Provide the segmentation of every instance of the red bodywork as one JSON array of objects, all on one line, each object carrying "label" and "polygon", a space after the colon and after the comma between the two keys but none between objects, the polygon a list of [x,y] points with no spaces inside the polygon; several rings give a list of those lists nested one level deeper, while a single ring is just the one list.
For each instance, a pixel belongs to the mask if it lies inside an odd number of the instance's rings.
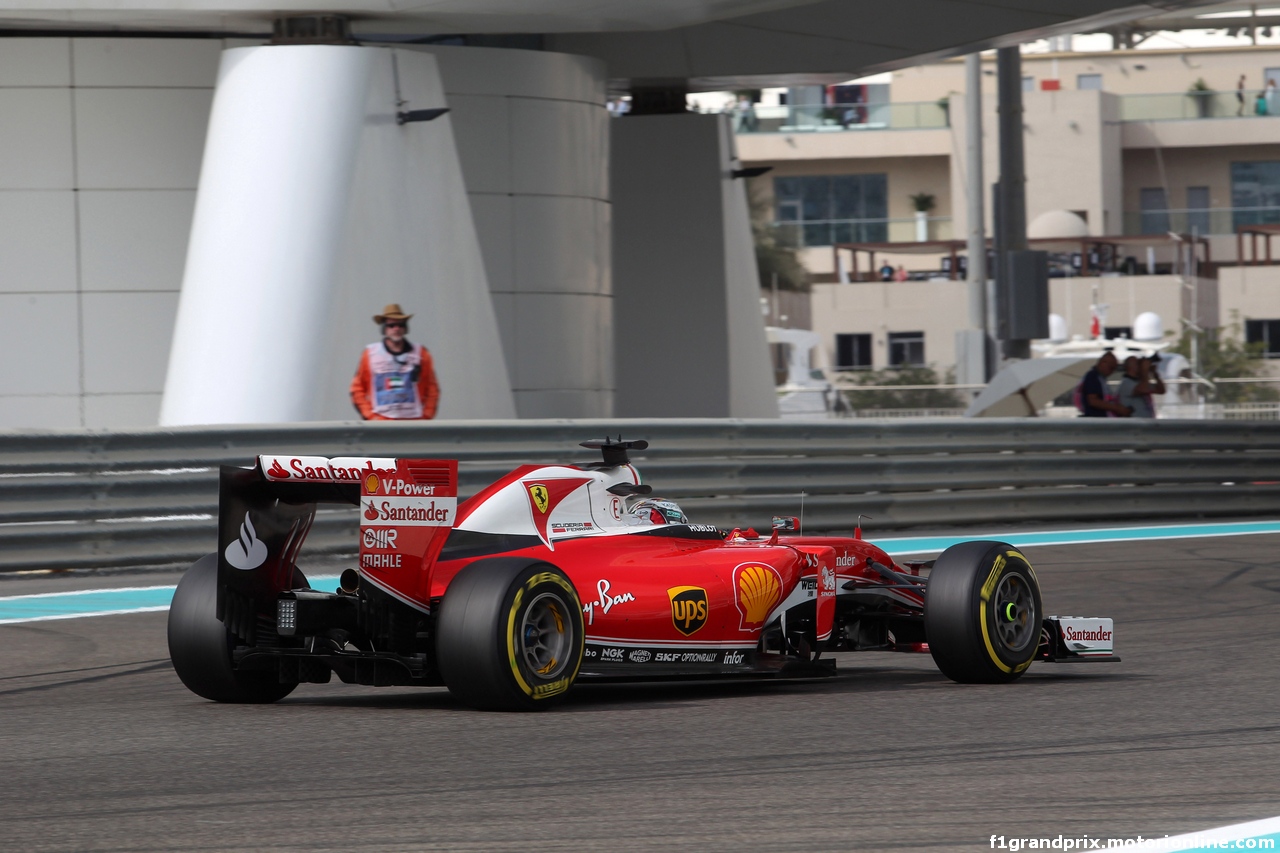
[{"label": "red bodywork", "polygon": [[[417,476],[432,507],[456,494],[456,482],[443,479],[457,464],[440,460],[398,460],[396,474],[362,482],[361,572],[369,582],[428,614],[446,594],[451,580],[470,563],[493,556],[522,557],[554,564],[569,576],[582,602],[587,641],[585,675],[602,666],[632,663],[752,666],[750,652],[769,650],[761,638],[771,626],[778,631],[777,651],[788,651],[786,613],[799,613],[815,653],[832,638],[838,599],[874,596],[878,610],[919,617],[923,606],[923,590],[904,578],[890,579],[885,573],[913,574],[874,545],[859,538],[725,531],[697,524],[626,524],[625,501],[607,493],[607,484],[639,484],[639,476],[630,465],[584,469],[567,466],[525,466],[517,469],[458,506],[447,545],[444,527],[400,526],[382,507],[388,496],[402,493]],[[890,645],[912,651],[928,650],[921,642]],[[425,481],[434,478],[434,491]]]}]

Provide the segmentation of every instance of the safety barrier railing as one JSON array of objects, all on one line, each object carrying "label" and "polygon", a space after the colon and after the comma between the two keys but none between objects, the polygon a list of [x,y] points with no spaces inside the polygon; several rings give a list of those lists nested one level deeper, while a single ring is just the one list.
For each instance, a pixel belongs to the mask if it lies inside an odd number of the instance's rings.
[{"label": "safety barrier railing", "polygon": [[[248,465],[258,453],[458,458],[462,493],[469,496],[520,463],[592,462],[594,453],[576,446],[578,441],[607,434],[649,440],[651,447],[633,459],[657,494],[678,500],[694,520],[730,527],[767,526],[772,515],[803,515],[805,530],[849,530],[860,512],[872,517],[872,531],[923,525],[1255,515],[1280,513],[1280,427],[1273,422],[1213,421],[1104,421],[1029,419],[1012,421],[778,421],[688,420],[453,422],[418,424],[322,424],[198,429],[0,434],[0,573],[38,569],[116,568],[181,565],[215,549],[218,465]],[[358,520],[355,508],[322,506],[304,554],[349,555],[356,550]]]},{"label": "safety barrier railing", "polygon": [[724,112],[732,117],[734,130],[738,133],[779,133],[850,132],[885,130],[943,129],[950,126],[948,101],[943,99],[929,102],[888,102],[845,104],[771,105],[733,106],[707,112]]},{"label": "safety barrier railing", "polygon": [[1119,95],[1120,120],[1125,122],[1142,121],[1186,120],[1249,117],[1273,117],[1280,113],[1280,96],[1275,89],[1233,89],[1228,91],[1192,90],[1174,93],[1153,93]]},{"label": "safety barrier railing", "polygon": [[1165,235],[1171,232],[1182,234],[1195,234],[1201,236],[1234,236],[1240,226],[1280,223],[1280,206],[1241,206],[1228,208],[1166,209],[1154,209],[1143,211],[1124,211],[1123,216],[1123,226],[1125,235]]},{"label": "safety barrier railing", "polygon": [[[777,239],[782,245],[795,248],[832,245],[838,243],[888,242],[899,243],[919,242],[921,235],[919,220],[913,218],[835,219],[792,221],[779,220],[772,223]],[[952,218],[948,216],[930,216],[925,219],[923,235],[928,240],[952,240]]]}]

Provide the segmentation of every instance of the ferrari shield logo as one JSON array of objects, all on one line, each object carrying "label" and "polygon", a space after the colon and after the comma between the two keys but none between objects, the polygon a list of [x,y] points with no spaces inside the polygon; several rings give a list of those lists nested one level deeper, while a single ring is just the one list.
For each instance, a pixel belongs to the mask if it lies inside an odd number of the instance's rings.
[{"label": "ferrari shield logo", "polygon": [[674,628],[686,637],[695,633],[706,624],[708,612],[708,595],[704,588],[689,586],[668,588]]},{"label": "ferrari shield logo", "polygon": [[548,511],[549,503],[549,496],[546,486],[542,484],[533,484],[528,486],[528,490],[533,503],[539,512],[544,514]]}]

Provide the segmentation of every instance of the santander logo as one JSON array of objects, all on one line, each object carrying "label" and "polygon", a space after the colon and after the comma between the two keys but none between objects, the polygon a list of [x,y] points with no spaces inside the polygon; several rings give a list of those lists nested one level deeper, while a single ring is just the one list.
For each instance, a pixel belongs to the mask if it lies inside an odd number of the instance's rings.
[{"label": "santander logo", "polygon": [[239,538],[228,545],[224,552],[227,562],[233,567],[240,570],[252,570],[258,568],[266,561],[268,554],[268,549],[265,543],[256,536],[256,531],[252,523],[250,515],[247,511],[244,520],[241,526]]},{"label": "santander logo", "polygon": [[1064,626],[1062,632],[1065,640],[1072,641],[1082,641],[1086,642],[1091,641],[1099,642],[1111,640],[1113,632],[1100,628],[1097,630],[1078,630],[1068,626]]},{"label": "santander logo", "polygon": [[361,457],[338,457],[334,458],[305,456],[279,456],[261,455],[259,459],[262,471],[268,480],[319,483],[344,482],[359,483],[371,474],[390,476],[396,473],[396,459]]}]

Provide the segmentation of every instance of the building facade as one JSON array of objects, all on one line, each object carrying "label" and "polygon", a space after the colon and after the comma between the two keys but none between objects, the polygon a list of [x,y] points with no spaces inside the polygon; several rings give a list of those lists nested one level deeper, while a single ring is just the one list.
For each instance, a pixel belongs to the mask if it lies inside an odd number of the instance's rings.
[{"label": "building facade", "polygon": [[[1047,246],[1056,259],[1050,309],[1065,320],[1068,335],[1088,335],[1095,305],[1105,314],[1105,326],[1124,331],[1142,311],[1157,312],[1169,336],[1189,322],[1207,328],[1237,322],[1250,339],[1271,345],[1260,336],[1280,314],[1280,269],[1268,266],[1237,267],[1239,228],[1280,221],[1280,49],[1265,47],[1023,54],[1023,85],[1029,236],[1099,238],[1101,245]],[[955,331],[967,318],[966,284],[950,280],[950,247],[881,247],[870,271],[863,251],[855,271],[850,252],[836,253],[832,245],[964,240],[968,226],[964,61],[953,60],[881,74],[872,85],[768,93],[748,122],[739,121],[739,149],[744,162],[773,169],[756,180],[758,194],[768,198],[779,234],[793,243],[813,279],[813,328],[823,334],[829,365],[850,370],[931,363],[942,373],[956,364]],[[989,184],[998,178],[994,55],[983,58],[984,174]],[[1037,218],[1050,223],[1061,210],[1075,214],[1079,234],[1037,233]],[[1169,232],[1205,238],[1193,268],[1187,253]],[[880,281],[882,267],[910,281]],[[988,195],[986,229],[991,234],[991,206]],[[832,103],[839,94],[855,103]]]}]

